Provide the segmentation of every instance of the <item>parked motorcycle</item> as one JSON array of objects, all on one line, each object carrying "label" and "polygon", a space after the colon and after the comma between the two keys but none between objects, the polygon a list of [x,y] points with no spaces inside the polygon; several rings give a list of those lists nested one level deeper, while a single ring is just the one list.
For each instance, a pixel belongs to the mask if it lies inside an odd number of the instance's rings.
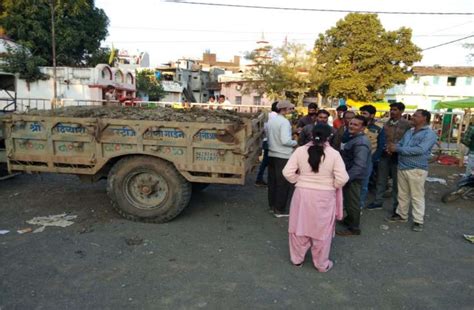
[{"label": "parked motorcycle", "polygon": [[471,174],[471,175],[463,177],[462,179],[457,182],[456,188],[450,190],[444,194],[441,198],[442,202],[446,203],[454,201],[460,198],[467,199],[473,199],[474,201],[474,175]]}]

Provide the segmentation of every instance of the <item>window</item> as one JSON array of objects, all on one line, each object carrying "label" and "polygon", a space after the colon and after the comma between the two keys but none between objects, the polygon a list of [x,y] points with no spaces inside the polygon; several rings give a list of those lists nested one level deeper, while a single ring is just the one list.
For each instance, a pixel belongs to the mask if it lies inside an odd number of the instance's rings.
[{"label": "window", "polygon": [[261,103],[261,96],[254,96],[253,99],[253,104],[256,105],[260,105]]},{"label": "window", "polygon": [[448,77],[447,82],[447,86],[455,86],[456,84],[456,82],[457,78],[455,77]]},{"label": "window", "polygon": [[420,80],[420,77],[418,76],[414,76],[413,80],[414,84],[419,84]]},{"label": "window", "polygon": [[239,104],[238,105],[242,104],[242,96],[235,96],[235,104]]},{"label": "window", "polygon": [[112,78],[112,74],[111,70],[107,67],[105,67],[101,72],[101,76],[103,79],[107,79],[111,80]]},{"label": "window", "polygon": [[133,84],[134,82],[133,75],[131,73],[127,73],[127,84]]},{"label": "window", "polygon": [[466,76],[465,85],[469,85],[468,86],[472,84],[472,77],[467,77]]},{"label": "window", "polygon": [[439,76],[434,76],[433,79],[433,85],[438,85],[439,83]]},{"label": "window", "polygon": [[122,72],[120,71],[116,71],[115,74],[115,82],[122,83],[124,82],[124,77]]}]

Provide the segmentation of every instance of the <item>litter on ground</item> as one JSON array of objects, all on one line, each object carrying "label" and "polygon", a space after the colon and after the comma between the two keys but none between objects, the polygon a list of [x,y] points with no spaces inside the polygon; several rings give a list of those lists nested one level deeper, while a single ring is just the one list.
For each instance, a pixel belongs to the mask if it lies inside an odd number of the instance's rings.
[{"label": "litter on ground", "polygon": [[0,235],[4,235],[9,233],[11,231],[7,230],[0,230]]},{"label": "litter on ground", "polygon": [[23,234],[28,233],[32,231],[32,228],[28,228],[30,227],[18,230],[17,231],[18,234]]},{"label": "litter on ground", "polygon": [[53,215],[41,217],[34,217],[33,219],[26,221],[26,223],[34,225],[39,225],[43,226],[39,228],[34,231],[34,233],[42,232],[46,226],[54,226],[63,227],[63,228],[71,225],[74,224],[73,219],[77,218],[77,216],[75,215],[68,215],[65,213],[61,214]]},{"label": "litter on ground", "polygon": [[437,182],[443,185],[447,185],[447,183],[445,179],[438,178],[432,177],[427,177],[426,180],[428,182]]},{"label": "litter on ground", "polygon": [[466,240],[472,243],[474,243],[474,235],[469,235],[465,234],[463,235]]}]

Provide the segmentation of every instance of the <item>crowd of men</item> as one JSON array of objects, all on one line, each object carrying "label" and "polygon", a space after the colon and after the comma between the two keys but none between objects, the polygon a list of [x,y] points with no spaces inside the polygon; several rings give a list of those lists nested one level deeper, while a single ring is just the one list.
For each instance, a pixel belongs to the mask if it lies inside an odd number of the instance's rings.
[{"label": "crowd of men", "polygon": [[[384,197],[389,179],[392,179],[392,197],[391,216],[386,219],[390,222],[407,222],[409,215],[409,207],[412,207],[413,231],[423,231],[425,202],[424,184],[428,173],[428,162],[433,145],[437,142],[437,135],[429,126],[431,118],[430,112],[422,109],[416,110],[410,121],[403,118],[405,107],[402,102],[390,103],[390,117],[384,124],[378,124],[375,118],[377,111],[373,105],[364,105],[357,111],[348,110],[346,106],[340,106],[336,109],[337,115],[332,127],[333,134],[330,140],[330,145],[340,152],[350,179],[343,189],[343,198],[346,215],[341,223],[345,228],[336,232],[340,236],[361,235],[360,219],[361,209],[375,210],[383,207]],[[314,104],[308,105],[308,114],[298,120],[295,130],[285,116],[293,111],[294,105],[287,101],[283,100],[274,103],[265,128],[266,136],[264,143],[264,156],[257,177],[256,186],[267,186],[263,178],[265,168],[268,164],[268,199],[270,210],[277,217],[287,216],[294,187],[284,178],[282,171],[295,148],[310,142],[313,127],[317,124],[328,124],[330,113]],[[371,203],[367,204],[369,184],[375,184],[375,198]]]}]

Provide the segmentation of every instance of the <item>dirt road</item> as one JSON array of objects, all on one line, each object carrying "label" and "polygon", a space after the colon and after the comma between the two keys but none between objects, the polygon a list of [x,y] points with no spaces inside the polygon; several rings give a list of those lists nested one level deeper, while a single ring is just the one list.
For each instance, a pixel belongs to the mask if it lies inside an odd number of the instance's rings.
[{"label": "dirt road", "polygon": [[[289,262],[287,240],[287,219],[274,219],[266,210],[266,189],[254,187],[251,178],[245,187],[212,185],[192,198],[190,206],[172,222],[165,224],[147,224],[131,222],[121,218],[111,209],[109,200],[105,193],[105,183],[83,184],[74,176],[48,175],[22,175],[0,183],[0,230],[11,230],[8,234],[0,236],[0,309],[197,309],[259,309],[263,308],[290,309],[427,309],[471,309],[474,305],[474,246],[462,238],[463,233],[474,233],[474,203],[463,201],[445,205],[439,199],[446,186],[428,182],[428,201],[425,232],[417,233],[410,231],[410,224],[387,224],[382,220],[388,213],[388,199],[385,210],[362,212],[362,236],[345,238],[335,237],[331,255],[336,265],[328,274],[317,273],[308,259],[302,268],[293,267]],[[33,217],[57,214],[64,212],[78,216],[74,224],[66,228],[48,227],[41,233],[18,234],[16,230],[35,226],[24,223]],[[461,170],[436,166],[429,175],[444,177]]]}]

